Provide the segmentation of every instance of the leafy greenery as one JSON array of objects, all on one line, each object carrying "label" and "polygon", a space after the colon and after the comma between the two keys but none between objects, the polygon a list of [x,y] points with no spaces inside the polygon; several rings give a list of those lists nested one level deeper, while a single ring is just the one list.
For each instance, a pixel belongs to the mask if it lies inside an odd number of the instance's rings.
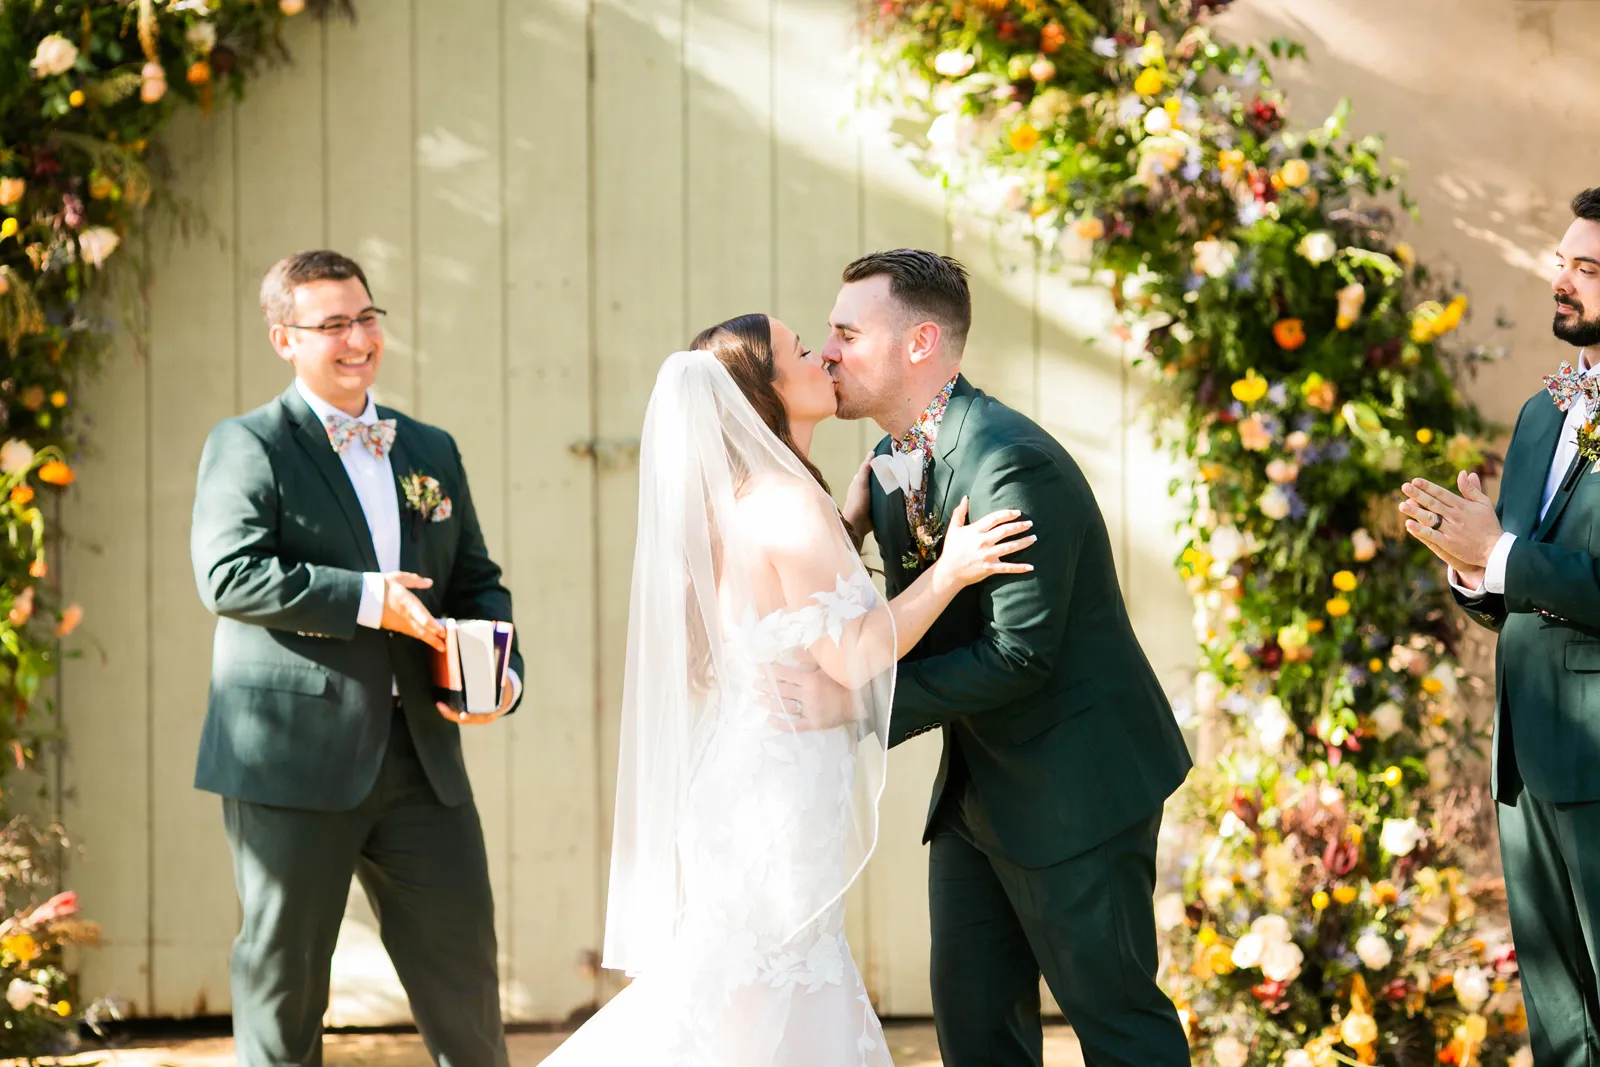
[{"label": "leafy greenery", "polygon": [[1460,868],[1476,843],[1483,788],[1451,781],[1459,751],[1482,740],[1461,710],[1460,627],[1438,561],[1402,531],[1397,486],[1410,475],[1453,484],[1457,470],[1486,469],[1486,425],[1457,387],[1482,354],[1454,344],[1468,302],[1434,281],[1396,235],[1391,203],[1410,208],[1376,138],[1351,139],[1344,106],[1313,130],[1292,129],[1269,67],[1304,56],[1290,41],[1256,50],[1215,39],[1207,17],[1229,1],[878,0],[872,28],[883,59],[878,94],[898,111],[909,152],[969,206],[1027,234],[1064,264],[1084,262],[1109,286],[1127,338],[1138,340],[1155,382],[1157,434],[1194,473],[1171,488],[1188,506],[1179,570],[1196,602],[1198,710],[1224,728],[1218,761],[1196,772],[1186,795],[1209,838],[1188,863],[1182,889],[1157,902],[1173,961],[1166,978],[1201,1061],[1219,1067],[1528,1062],[1514,951],[1479,936],[1488,892],[1475,893]]}]

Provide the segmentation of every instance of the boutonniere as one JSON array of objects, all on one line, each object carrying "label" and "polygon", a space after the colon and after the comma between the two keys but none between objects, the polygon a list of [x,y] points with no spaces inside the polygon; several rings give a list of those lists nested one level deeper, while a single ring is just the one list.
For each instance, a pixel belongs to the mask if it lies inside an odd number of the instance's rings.
[{"label": "boutonniere", "polygon": [[1589,463],[1591,472],[1600,470],[1600,430],[1591,418],[1586,420],[1583,426],[1579,428],[1577,435],[1577,443],[1578,455],[1585,461]]},{"label": "boutonniere", "polygon": [[438,480],[413,470],[400,483],[408,508],[415,517],[415,522],[442,522],[451,517],[451,500],[443,492]]},{"label": "boutonniere", "polygon": [[912,530],[912,548],[902,555],[901,564],[903,569],[909,571],[917,571],[937,560],[946,529],[946,524],[940,517],[924,515],[921,520],[917,522]]}]

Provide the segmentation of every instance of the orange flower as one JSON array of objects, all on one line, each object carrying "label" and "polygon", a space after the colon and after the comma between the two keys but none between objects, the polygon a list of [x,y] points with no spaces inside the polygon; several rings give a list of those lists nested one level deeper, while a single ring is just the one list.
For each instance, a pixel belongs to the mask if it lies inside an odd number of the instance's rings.
[{"label": "orange flower", "polygon": [[211,80],[212,73],[209,63],[204,60],[200,60],[189,66],[186,77],[189,83],[196,86],[205,84]]},{"label": "orange flower", "polygon": [[37,558],[30,564],[29,571],[30,576],[37,578],[44,578],[48,573],[48,566],[46,562],[43,558]]},{"label": "orange flower", "polygon": [[17,507],[24,507],[32,501],[35,495],[34,490],[28,485],[18,485],[13,487],[9,495],[10,501]]},{"label": "orange flower", "polygon": [[82,621],[83,615],[83,609],[77,603],[68,607],[61,613],[56,630],[57,636],[62,637],[70,635]]},{"label": "orange flower", "polygon": [[1030,152],[1040,141],[1040,131],[1030,124],[1023,124],[1012,130],[1009,136],[1009,143],[1012,149],[1018,152]]},{"label": "orange flower", "polygon": [[9,612],[8,618],[13,627],[19,627],[25,624],[31,616],[33,611],[34,591],[32,586],[28,586],[17,595]]},{"label": "orange flower", "polygon": [[1273,336],[1280,347],[1287,351],[1293,351],[1303,346],[1306,340],[1303,322],[1298,319],[1281,319],[1273,326]]},{"label": "orange flower", "polygon": [[45,483],[58,486],[66,486],[72,484],[75,478],[73,470],[66,464],[60,461],[49,461],[39,468],[38,477]]},{"label": "orange flower", "polygon": [[1052,22],[1044,27],[1041,33],[1041,40],[1040,47],[1042,52],[1048,55],[1057,52],[1067,41],[1067,31],[1058,23]]}]

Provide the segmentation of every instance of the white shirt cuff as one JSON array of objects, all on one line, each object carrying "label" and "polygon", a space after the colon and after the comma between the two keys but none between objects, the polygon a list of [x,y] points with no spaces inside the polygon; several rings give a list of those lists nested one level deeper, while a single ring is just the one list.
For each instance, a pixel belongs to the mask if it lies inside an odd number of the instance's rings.
[{"label": "white shirt cuff", "polygon": [[385,596],[384,577],[380,572],[365,572],[362,576],[362,592],[356,620],[359,626],[375,629],[381,628]]},{"label": "white shirt cuff", "polygon": [[1503,532],[1493,549],[1485,567],[1484,587],[1488,593],[1503,594],[1505,591],[1506,572],[1509,554],[1517,536],[1508,532]]},{"label": "white shirt cuff", "polygon": [[506,673],[508,679],[513,689],[513,706],[520,700],[522,690],[522,683],[516,671],[508,667]]},{"label": "white shirt cuff", "polygon": [[1459,573],[1452,566],[1447,566],[1447,580],[1451,588],[1465,597],[1474,599],[1487,594],[1486,583],[1481,583],[1475,588],[1469,588],[1461,581]]}]

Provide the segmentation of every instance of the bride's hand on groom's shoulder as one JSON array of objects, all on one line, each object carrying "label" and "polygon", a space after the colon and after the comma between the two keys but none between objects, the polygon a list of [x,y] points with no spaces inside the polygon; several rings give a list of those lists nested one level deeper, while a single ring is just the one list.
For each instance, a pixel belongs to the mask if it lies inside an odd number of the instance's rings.
[{"label": "bride's hand on groom's shoulder", "polygon": [[868,453],[849,485],[842,511],[842,515],[859,550],[867,534],[872,532],[871,500],[870,487],[872,453]]},{"label": "bride's hand on groom's shoulder", "polygon": [[1022,512],[1012,509],[995,510],[968,525],[969,499],[964,497],[954,510],[948,524],[941,553],[934,568],[938,577],[952,589],[959,589],[995,575],[1028,573],[1034,569],[1031,564],[1006,561],[1005,557],[1029,547],[1037,541],[1037,535],[1020,536],[1032,527],[1032,521],[1021,518]]}]

